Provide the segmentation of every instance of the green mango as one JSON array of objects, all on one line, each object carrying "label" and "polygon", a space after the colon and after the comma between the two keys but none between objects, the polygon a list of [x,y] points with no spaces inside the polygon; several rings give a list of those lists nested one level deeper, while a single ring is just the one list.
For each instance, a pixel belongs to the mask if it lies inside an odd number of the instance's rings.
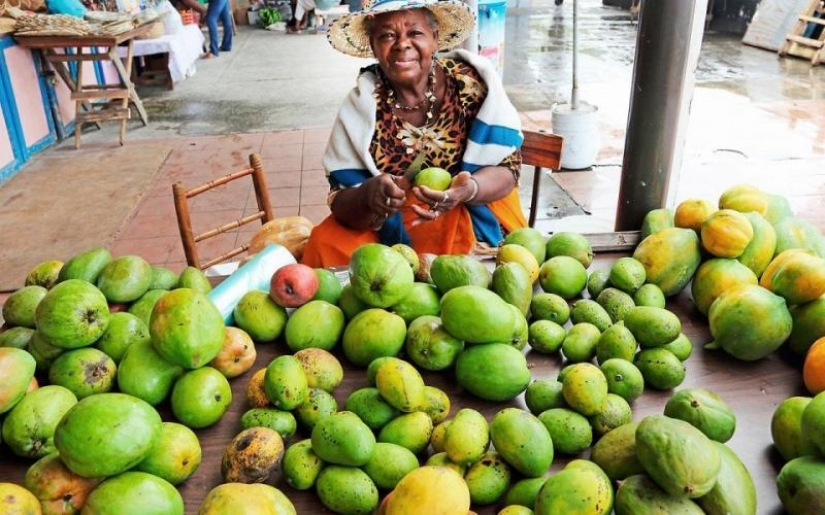
[{"label": "green mango", "polygon": [[148,473],[136,471],[129,471],[106,480],[93,490],[85,502],[83,510],[92,513],[103,515],[184,515],[184,503],[181,495],[175,487],[164,479]]},{"label": "green mango", "polygon": [[179,282],[179,274],[176,273],[168,268],[161,266],[151,266],[151,280],[148,289],[170,290],[175,288]]},{"label": "green mango", "polygon": [[478,461],[472,464],[467,470],[464,476],[470,494],[471,502],[475,505],[488,505],[496,502],[503,497],[509,488],[512,475],[509,465],[497,451],[490,450]]},{"label": "green mango", "polygon": [[143,400],[154,407],[159,404],[168,397],[176,380],[183,374],[184,368],[164,360],[157,352],[149,341],[141,341],[128,347],[117,369],[117,381],[119,390]]},{"label": "green mango", "polygon": [[462,286],[475,285],[486,289],[491,285],[492,275],[488,268],[477,258],[466,254],[458,255],[443,254],[436,257],[432,262],[430,268],[430,277],[442,295],[455,288]]},{"label": "green mango", "polygon": [[[581,299],[574,302],[570,312],[570,317],[574,325],[575,324],[586,322],[596,326],[601,333],[612,325],[611,317],[604,307],[596,301],[591,299]],[[604,290],[601,295],[608,290]]]},{"label": "green mango", "polygon": [[75,255],[65,262],[58,274],[58,283],[71,279],[79,279],[94,284],[98,276],[103,269],[112,259],[111,253],[105,247],[96,247]]},{"label": "green mango", "polygon": [[66,349],[80,348],[93,344],[104,332],[109,322],[110,314],[107,300],[101,291],[89,282],[77,279],[69,279],[58,284],[47,293],[38,304],[35,313],[35,322],[38,332],[52,345]]},{"label": "green mango", "polygon": [[168,292],[168,290],[162,289],[150,289],[143,294],[140,298],[135,301],[127,308],[127,312],[134,315],[140,319],[148,328],[151,320],[151,314],[157,301]]},{"label": "green mango", "polygon": [[282,459],[281,468],[284,478],[289,485],[297,490],[309,490],[314,486],[317,478],[321,471],[325,467],[325,462],[313,451],[311,439],[305,439],[290,445],[286,450]]},{"label": "green mango", "polygon": [[516,307],[525,317],[530,311],[530,306],[533,294],[533,285],[530,279],[529,273],[525,267],[515,262],[508,262],[497,266],[493,272],[492,279],[491,289],[506,302]]},{"label": "green mango", "polygon": [[446,427],[444,438],[444,450],[451,461],[461,465],[468,465],[474,463],[482,458],[487,450],[491,440],[489,426],[483,415],[474,409],[468,408],[460,409]]},{"label": "green mango", "polygon": [[273,408],[253,408],[243,413],[241,417],[241,428],[246,429],[253,427],[264,427],[275,430],[281,435],[282,439],[286,442],[294,435],[297,429],[297,422],[295,417],[291,412]]},{"label": "green mango", "polygon": [[549,477],[538,494],[535,509],[535,515],[580,514],[607,515],[612,511],[614,498],[613,489],[609,479],[601,469],[591,462],[583,460],[573,460],[561,471]]},{"label": "green mango", "polygon": [[35,315],[36,307],[46,294],[48,290],[44,287],[35,285],[30,285],[18,289],[11,294],[6,300],[2,307],[2,318],[8,326],[20,326],[35,329]]},{"label": "green mango", "polygon": [[307,400],[309,393],[309,389],[305,373],[299,360],[291,355],[281,355],[276,358],[267,366],[264,378],[264,390],[271,403],[279,409],[288,410],[295,409]]},{"label": "green mango", "polygon": [[648,236],[664,229],[674,227],[674,220],[675,212],[669,208],[661,208],[657,209],[654,209],[648,212],[643,219],[640,236],[643,240]]},{"label": "green mango", "polygon": [[442,296],[441,305],[441,316],[444,326],[449,333],[468,344],[498,343],[510,341],[515,321],[513,312],[505,301],[495,293],[481,286],[470,285],[453,288]]},{"label": "green mango", "polygon": [[142,257],[135,255],[124,255],[116,258],[109,262],[101,271],[96,280],[96,284],[110,303],[128,303],[137,300],[149,289],[152,278],[152,269],[150,264]]},{"label": "green mango", "polygon": [[109,324],[101,337],[96,341],[94,345],[109,356],[116,364],[120,362],[128,347],[137,342],[149,342],[150,338],[148,326],[139,317],[127,312],[116,312],[111,315]]},{"label": "green mango", "polygon": [[541,421],[529,412],[516,408],[506,408],[496,413],[490,424],[490,432],[493,445],[506,462],[523,475],[527,477],[540,477],[548,470],[553,460],[553,442],[550,434]]},{"label": "green mango", "polygon": [[377,442],[371,459],[361,468],[373,481],[377,487],[388,491],[394,489],[397,484],[406,474],[419,467],[418,457],[406,447],[388,442]]},{"label": "green mango", "polygon": [[152,343],[156,351],[166,360],[189,369],[195,369],[209,363],[216,356],[223,346],[225,335],[225,327],[223,318],[218,310],[205,294],[189,288],[178,288],[165,294],[156,302],[151,315],[149,327]]},{"label": "green mango", "polygon": [[531,380],[531,375],[525,358],[521,351],[510,345],[496,343],[484,345],[478,345],[467,348],[460,354],[455,366],[456,379],[461,386],[472,394],[482,399],[493,401],[504,401],[513,399],[526,389]]},{"label": "green mango", "polygon": [[204,294],[209,293],[212,289],[212,285],[205,273],[198,268],[191,266],[187,266],[178,277],[177,288],[189,288]]},{"label": "green mango", "polygon": [[358,467],[367,463],[374,452],[376,441],[374,434],[354,413],[344,411],[334,414],[319,421],[312,430],[311,435],[313,451],[322,459],[331,464],[343,465],[349,467]]},{"label": "green mango", "polygon": [[36,358],[24,350],[12,347],[1,347],[0,352],[0,376],[4,377],[0,387],[0,415],[10,410],[26,395],[37,366]]},{"label": "green mango", "polygon": [[334,513],[361,513],[366,514],[371,513],[378,507],[379,499],[378,491],[372,479],[362,470],[358,468],[333,465],[329,465],[320,472],[316,481],[316,492],[322,503]]},{"label": "green mango", "polygon": [[35,330],[30,328],[18,326],[5,329],[4,331],[0,332],[0,347],[8,347],[20,349],[26,349],[34,334]]},{"label": "green mango", "polygon": [[645,348],[658,347],[668,344],[678,337],[681,331],[681,322],[678,316],[666,309],[648,306],[638,306],[629,310],[626,314],[624,320],[625,325],[631,332],[640,346]]},{"label": "green mango", "polygon": [[347,398],[344,405],[344,409],[354,413],[359,416],[369,428],[377,432],[385,425],[401,413],[401,412],[386,401],[375,387],[365,387],[354,391]]},{"label": "green mango", "polygon": [[536,499],[547,478],[545,477],[539,477],[535,478],[527,478],[519,480],[511,485],[504,497],[504,503],[509,506],[516,505],[526,507],[532,510],[535,506]]},{"label": "green mango", "polygon": [[636,430],[638,426],[638,422],[632,422],[618,427],[606,434],[596,442],[591,451],[590,459],[602,469],[612,481],[619,481],[636,474],[644,474],[644,469],[636,456]]},{"label": "green mango", "polygon": [[77,403],[77,398],[72,392],[63,386],[55,385],[46,385],[35,390],[24,396],[6,416],[2,426],[2,432],[3,440],[16,455],[28,458],[40,458],[55,451],[54,442],[54,434],[56,426],[65,413]]},{"label": "green mango", "polygon": [[825,489],[825,457],[803,456],[790,461],[783,466],[776,479],[777,491],[783,506],[789,515],[797,515],[816,514],[825,512],[825,498],[822,494]]},{"label": "green mango", "polygon": [[65,465],[76,474],[91,478],[114,476],[131,468],[144,459],[159,441],[162,427],[161,417],[151,405],[135,397],[122,393],[101,393],[81,400],[69,409],[57,425],[54,436],[55,445]]}]

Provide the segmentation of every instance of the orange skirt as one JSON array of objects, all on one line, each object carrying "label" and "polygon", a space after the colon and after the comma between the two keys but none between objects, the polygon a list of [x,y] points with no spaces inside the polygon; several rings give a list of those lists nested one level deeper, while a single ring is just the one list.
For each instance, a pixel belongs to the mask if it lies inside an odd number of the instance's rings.
[{"label": "orange skirt", "polygon": [[[410,193],[405,206],[402,211],[402,218],[413,247],[418,253],[447,254],[468,254],[474,249],[477,243],[469,213],[464,206],[457,207],[444,214],[436,220],[412,226],[412,222],[419,219],[409,206],[418,200]],[[356,248],[364,244],[380,242],[378,234],[375,230],[357,230],[342,226],[331,214],[313,229],[303,255],[301,262],[311,267],[327,267],[348,265],[350,257]],[[506,233],[527,226],[516,187],[508,195],[499,200],[491,202],[488,206]]]}]

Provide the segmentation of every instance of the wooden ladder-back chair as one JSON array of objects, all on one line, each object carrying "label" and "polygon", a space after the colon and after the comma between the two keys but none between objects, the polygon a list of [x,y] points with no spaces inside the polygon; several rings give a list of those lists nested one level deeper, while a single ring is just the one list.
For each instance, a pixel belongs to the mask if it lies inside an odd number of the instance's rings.
[{"label": "wooden ladder-back chair", "polygon": [[[202,241],[219,235],[260,219],[262,225],[273,219],[272,210],[263,167],[260,155],[252,153],[249,157],[250,167],[233,173],[194,188],[186,190],[181,182],[177,182],[173,186],[174,201],[181,238],[188,265],[202,270],[245,252],[249,247],[248,243],[237,247],[217,257],[202,263],[199,258],[197,244]],[[246,176],[251,176],[257,202],[258,212],[199,234],[194,234],[189,206],[189,199],[210,190]]]},{"label": "wooden ladder-back chair", "polygon": [[529,227],[534,227],[537,216],[541,179],[545,169],[560,170],[561,155],[563,144],[563,138],[558,135],[541,132],[523,130],[524,140],[521,148],[522,158],[522,164],[534,167],[532,190],[528,223]]}]

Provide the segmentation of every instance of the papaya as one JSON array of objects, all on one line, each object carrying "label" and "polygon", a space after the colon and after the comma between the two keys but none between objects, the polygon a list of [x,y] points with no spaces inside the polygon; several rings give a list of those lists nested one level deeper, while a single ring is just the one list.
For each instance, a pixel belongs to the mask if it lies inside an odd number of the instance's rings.
[{"label": "papaya", "polygon": [[636,451],[636,430],[639,422],[631,422],[620,426],[609,432],[597,441],[591,451],[590,459],[603,470],[612,481],[619,481],[634,475],[644,473],[644,469],[638,459]]},{"label": "papaya", "polygon": [[674,295],[683,289],[691,280],[701,261],[700,241],[695,232],[689,229],[675,228],[666,228],[643,239],[633,252],[633,257],[644,265],[647,282],[657,285],[666,297]]},{"label": "papaya", "polygon": [[794,216],[790,216],[783,219],[774,225],[777,237],[776,250],[777,255],[787,250],[796,248],[800,249],[807,250],[821,257],[825,257],[825,241],[821,233],[814,225],[807,221]]},{"label": "papaya", "polygon": [[776,478],[777,491],[783,506],[789,515],[798,515],[820,513],[825,512],[825,464],[825,458],[809,456],[803,456],[790,461],[783,466]]},{"label": "papaya", "polygon": [[754,237],[737,260],[752,270],[757,277],[761,277],[763,272],[774,256],[776,248],[776,233],[772,225],[760,214],[753,212],[744,213],[751,223],[754,231]]},{"label": "papaya", "polygon": [[716,483],[709,493],[695,500],[705,513],[709,515],[755,515],[757,511],[757,497],[754,481],[746,467],[732,449],[722,443],[714,442],[720,454],[721,464]]},{"label": "papaya", "polygon": [[727,442],[733,435],[736,425],[735,415],[727,403],[716,393],[701,387],[680,390],[668,399],[664,409],[664,415],[686,421],[701,431],[711,439],[723,443]]},{"label": "papaya", "polygon": [[793,215],[792,209],[787,198],[778,194],[766,193],[768,201],[766,212],[764,214],[767,221],[774,226],[786,218],[794,216]]},{"label": "papaya", "polygon": [[505,301],[495,293],[480,286],[470,285],[454,288],[444,294],[441,300],[441,316],[444,326],[449,333],[466,343],[475,344],[506,342],[511,338],[515,321],[513,312]]},{"label": "papaya", "polygon": [[664,515],[704,515],[703,510],[690,498],[668,494],[646,475],[640,474],[628,477],[621,482],[616,492],[615,507],[615,515],[659,514]]},{"label": "papaya", "polygon": [[720,196],[718,203],[720,209],[729,209],[744,213],[749,212],[756,212],[762,215],[766,214],[769,201],[768,196],[758,188],[749,184],[737,184],[726,189]]},{"label": "papaya", "polygon": [[461,286],[473,285],[487,288],[491,285],[492,274],[480,260],[472,256],[464,254],[460,255],[452,255],[444,254],[435,258],[430,266],[430,275],[433,282],[442,295],[454,288]]},{"label": "papaya", "polygon": [[661,415],[649,415],[640,422],[636,432],[636,449],[638,459],[649,476],[668,494],[680,497],[699,498],[711,491],[716,481],[721,464],[721,459],[717,447],[702,432],[686,422]]},{"label": "papaya", "polygon": [[235,436],[224,451],[221,463],[221,472],[224,482],[258,483],[267,481],[274,470],[280,464],[284,454],[284,442],[279,433],[275,430],[263,427],[252,427],[243,430]]},{"label": "papaya", "polygon": [[805,252],[782,253],[785,258],[780,261],[778,257],[776,266],[769,266],[770,274],[764,281],[766,288],[784,298],[789,305],[803,304],[820,298],[825,292],[825,260],[821,257]]},{"label": "papaya", "polygon": [[708,315],[710,333],[715,340],[705,347],[711,349],[720,348],[736,358],[747,361],[753,361],[763,358],[780,347],[791,333],[792,319],[784,299],[759,286],[746,284],[736,286],[728,290],[718,297],[711,306]]},{"label": "papaya", "polygon": [[800,356],[804,356],[812,344],[817,340],[825,335],[825,296],[803,305],[793,306],[790,311],[792,319],[792,328],[790,336],[788,338],[788,345],[791,350]]},{"label": "papaya", "polygon": [[573,460],[563,470],[549,477],[538,494],[536,501],[535,510],[535,515],[554,515],[558,514],[577,515],[589,514],[594,515],[607,515],[613,510],[614,496],[613,489],[609,479],[601,469],[593,463],[582,460]]},{"label": "papaya", "polygon": [[640,232],[642,240],[653,234],[662,230],[675,227],[675,222],[674,220],[675,214],[673,210],[669,208],[658,208],[650,211],[644,216]]},{"label": "papaya", "polygon": [[737,260],[724,258],[713,258],[705,261],[700,265],[695,274],[691,286],[692,300],[699,312],[706,316],[714,300],[725,291],[738,284],[758,284],[758,279],[754,271]]},{"label": "papaya", "polygon": [[705,199],[692,198],[684,200],[677,205],[674,215],[674,226],[676,227],[692,229],[698,233],[700,232],[702,222],[711,214],[717,210],[717,207],[711,202]]},{"label": "papaya", "polygon": [[738,258],[753,239],[754,235],[753,227],[748,219],[743,213],[730,209],[721,209],[712,214],[702,223],[700,235],[703,248],[713,256],[725,258]]},{"label": "papaya", "polygon": [[525,477],[540,477],[548,470],[553,460],[553,442],[546,428],[538,418],[526,411],[516,408],[506,408],[496,413],[490,424],[490,432],[493,445],[505,461]]},{"label": "papaya", "polygon": [[507,344],[488,344],[469,347],[460,354],[456,362],[455,371],[457,381],[461,386],[472,394],[482,399],[493,401],[504,401],[513,399],[526,389],[531,379],[531,375],[524,355],[517,349]]}]

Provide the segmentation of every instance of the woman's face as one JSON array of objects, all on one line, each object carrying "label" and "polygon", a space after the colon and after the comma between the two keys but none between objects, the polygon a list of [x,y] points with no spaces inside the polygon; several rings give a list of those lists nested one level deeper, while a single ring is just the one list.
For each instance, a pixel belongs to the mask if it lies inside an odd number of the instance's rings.
[{"label": "woman's face", "polygon": [[398,84],[415,84],[428,74],[433,55],[437,49],[437,32],[432,28],[424,8],[383,14],[376,17],[371,33],[370,40],[373,51],[381,67],[391,82]]}]

